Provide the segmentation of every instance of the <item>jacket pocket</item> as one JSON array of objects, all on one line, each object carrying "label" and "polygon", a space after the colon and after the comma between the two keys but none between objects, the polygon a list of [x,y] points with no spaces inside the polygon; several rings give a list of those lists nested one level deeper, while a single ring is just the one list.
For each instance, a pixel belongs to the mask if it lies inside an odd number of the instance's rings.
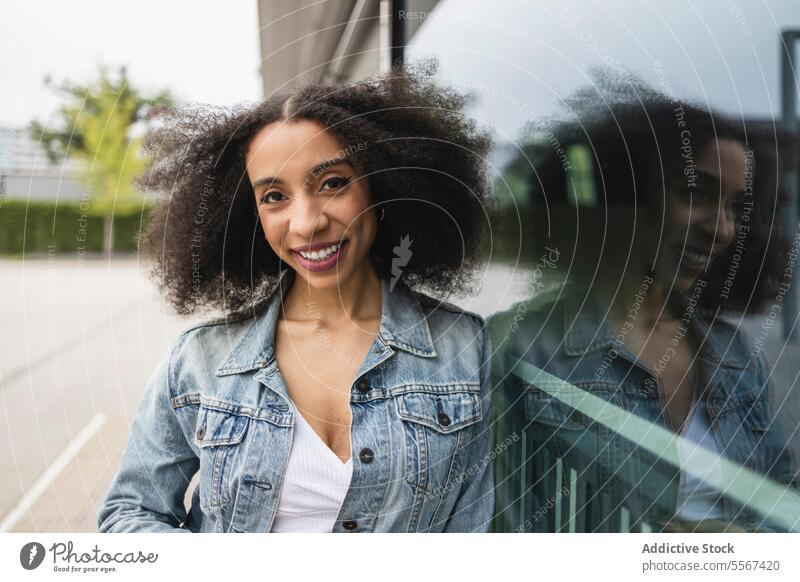
[{"label": "jacket pocket", "polygon": [[525,407],[526,419],[532,423],[543,425],[549,430],[564,430],[581,431],[586,429],[588,425],[587,419],[578,411],[567,404],[549,395],[540,393],[527,393],[525,397]]},{"label": "jacket pocket", "polygon": [[738,412],[733,410],[733,418],[737,414],[744,417],[744,425],[749,431],[750,437],[734,432],[733,444],[728,446],[727,450],[733,457],[738,457],[744,465],[761,474],[765,474],[775,461],[773,457],[775,453],[775,430],[770,430],[770,420],[769,407],[766,396],[744,400]]},{"label": "jacket pocket", "polygon": [[556,429],[583,431],[591,424],[590,420],[571,405],[559,398],[555,394],[563,394],[566,400],[580,396],[585,392],[580,388],[572,386],[567,388],[560,384],[555,386],[545,385],[541,388],[533,385],[528,385],[525,390],[525,417],[530,422],[545,425],[549,430]]},{"label": "jacket pocket", "polygon": [[219,507],[230,501],[230,492],[234,488],[230,478],[235,466],[239,447],[247,430],[250,419],[246,416],[237,414],[228,410],[211,402],[202,402],[198,410],[195,437],[195,443],[200,449],[200,479],[199,483],[201,506],[205,508]]},{"label": "jacket pocket", "polygon": [[399,417],[405,420],[418,423],[429,427],[442,434],[449,434],[464,428],[481,420],[482,416],[481,403],[479,393],[475,392],[462,392],[443,394],[437,394],[417,392],[412,392],[396,396]]},{"label": "jacket pocket", "polygon": [[473,441],[472,432],[469,428],[477,424],[488,411],[482,410],[479,387],[472,391],[470,386],[461,385],[444,387],[431,387],[429,391],[424,391],[424,387],[394,396],[405,445],[404,479],[411,489],[412,497],[409,531],[428,531],[437,520],[437,515],[447,511],[451,503],[447,498],[452,491],[452,500],[461,488],[467,486],[473,473],[465,466],[468,450]]},{"label": "jacket pocket", "polygon": [[405,478],[407,482],[431,495],[444,493],[455,472],[459,470],[463,449],[469,446],[469,439],[464,435],[465,429],[479,422],[483,415],[479,391],[462,390],[457,392],[432,392],[415,391],[396,395],[395,401],[405,438],[406,459]]},{"label": "jacket pocket", "polygon": [[745,421],[747,425],[752,431],[758,435],[765,433],[770,427],[769,405],[767,399],[755,399],[746,403],[744,407],[745,417]]}]

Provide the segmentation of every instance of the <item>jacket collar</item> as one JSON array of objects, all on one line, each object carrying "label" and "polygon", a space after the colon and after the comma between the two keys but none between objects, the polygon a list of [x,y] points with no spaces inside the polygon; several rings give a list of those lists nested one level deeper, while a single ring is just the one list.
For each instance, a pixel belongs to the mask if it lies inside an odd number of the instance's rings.
[{"label": "jacket collar", "polygon": [[566,288],[563,298],[564,351],[569,356],[581,356],[591,351],[612,348],[615,338],[613,329],[606,322],[606,315],[597,304],[591,302],[587,296],[582,302],[572,289]]},{"label": "jacket collar", "polygon": [[[385,344],[422,357],[435,357],[436,355],[427,318],[417,298],[401,281],[390,292],[388,280],[381,279],[381,320],[378,338]],[[245,372],[264,367],[274,358],[275,333],[284,298],[294,281],[295,273],[290,268],[282,273],[276,288],[268,298],[266,308],[251,316],[247,329],[241,339],[231,351],[216,372],[217,377]]]},{"label": "jacket collar", "polygon": [[[565,290],[563,302],[564,350],[567,355],[580,356],[595,350],[616,348],[620,354],[624,354],[633,362],[637,361],[635,356],[622,346],[616,344],[615,332],[606,320],[607,315],[597,304],[587,300],[583,301],[573,292]],[[747,367],[747,354],[741,350],[735,339],[736,330],[734,326],[720,318],[715,314],[697,308],[692,315],[690,325],[701,342],[700,351],[704,358],[711,363],[718,366],[741,369]]]}]

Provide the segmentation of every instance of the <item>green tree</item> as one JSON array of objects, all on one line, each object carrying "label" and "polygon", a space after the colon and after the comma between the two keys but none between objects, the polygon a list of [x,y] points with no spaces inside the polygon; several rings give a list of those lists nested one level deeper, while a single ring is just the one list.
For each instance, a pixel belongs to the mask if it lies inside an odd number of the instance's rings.
[{"label": "green tree", "polygon": [[141,152],[141,128],[156,110],[174,104],[169,92],[165,90],[151,96],[145,96],[130,85],[125,67],[119,67],[115,76],[111,74],[106,66],[100,65],[96,82],[84,85],[65,82],[57,85],[48,77],[44,84],[60,94],[63,101],[57,112],[55,126],[47,126],[35,119],[28,128],[34,140],[41,141],[50,161],[67,158],[79,161],[79,171],[88,195],[88,214],[104,217],[104,253],[112,252],[112,225],[114,212],[130,211],[142,204],[142,198],[133,185],[132,178],[147,169],[151,161]]}]

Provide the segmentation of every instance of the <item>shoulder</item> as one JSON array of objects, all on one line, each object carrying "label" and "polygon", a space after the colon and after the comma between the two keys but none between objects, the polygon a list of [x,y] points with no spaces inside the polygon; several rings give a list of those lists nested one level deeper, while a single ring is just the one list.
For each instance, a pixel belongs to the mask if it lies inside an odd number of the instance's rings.
[{"label": "shoulder", "polygon": [[564,368],[568,369],[576,363],[566,350],[567,336],[570,331],[586,325],[587,315],[582,315],[581,321],[575,321],[577,315],[581,314],[580,303],[574,294],[567,295],[567,290],[558,289],[538,294],[512,305],[507,309],[492,316],[489,320],[489,327],[492,344],[495,351],[493,359],[497,370],[504,372],[511,368],[516,360],[520,359],[550,372]]},{"label": "shoulder", "polygon": [[520,301],[512,305],[508,309],[496,313],[491,316],[488,323],[493,337],[509,337],[516,334],[526,335],[532,332],[536,334],[547,329],[554,332],[563,332],[564,317],[567,299],[561,289],[554,289]]},{"label": "shoulder", "polygon": [[195,322],[183,329],[176,340],[175,346],[187,347],[222,342],[229,344],[239,340],[264,318],[273,302],[278,299],[277,288],[272,288],[256,303],[239,311],[228,313],[217,313]]},{"label": "shoulder", "polygon": [[486,358],[486,354],[491,348],[486,320],[478,314],[449,302],[418,292],[412,292],[421,310],[421,317],[425,320],[438,361],[437,366],[442,367],[441,362],[446,362],[448,367],[456,369],[459,361],[471,368],[477,365]]},{"label": "shoulder", "polygon": [[176,339],[175,346],[178,350],[206,342],[215,341],[222,337],[231,337],[231,334],[236,335],[248,329],[258,317],[260,312],[243,313],[213,316],[191,324],[183,329]]},{"label": "shoulder", "polygon": [[431,328],[431,333],[434,334],[434,328],[438,331],[452,330],[470,332],[474,334],[484,334],[487,325],[486,320],[478,314],[460,307],[450,302],[440,300],[420,292],[409,291],[418,302]]},{"label": "shoulder", "polygon": [[438,378],[442,381],[480,385],[484,364],[490,359],[491,343],[485,319],[477,313],[448,302],[417,292],[412,292],[421,309],[421,314],[430,333],[430,338],[436,357],[425,361],[419,361],[415,364],[428,378]]},{"label": "shoulder", "polygon": [[751,335],[747,328],[749,324],[739,316],[728,314],[718,314],[708,310],[698,310],[695,315],[700,321],[701,330],[706,330],[706,341],[712,343],[710,347],[714,349],[718,358],[726,360],[740,367],[751,366],[753,371],[760,374],[766,366],[766,361],[763,353],[769,333],[767,328],[759,327],[760,335]]},{"label": "shoulder", "polygon": [[751,343],[751,339],[744,326],[744,320],[740,317],[734,315],[721,312],[717,314],[714,310],[704,309],[697,309],[694,314],[701,324],[706,329],[717,338],[726,340],[741,348]]},{"label": "shoulder", "polygon": [[169,354],[169,370],[170,384],[176,393],[181,393],[183,389],[195,384],[202,385],[213,379],[218,369],[226,363],[237,346],[250,345],[247,339],[257,327],[264,314],[263,310],[210,317],[204,320],[193,323],[182,330],[172,344]]}]

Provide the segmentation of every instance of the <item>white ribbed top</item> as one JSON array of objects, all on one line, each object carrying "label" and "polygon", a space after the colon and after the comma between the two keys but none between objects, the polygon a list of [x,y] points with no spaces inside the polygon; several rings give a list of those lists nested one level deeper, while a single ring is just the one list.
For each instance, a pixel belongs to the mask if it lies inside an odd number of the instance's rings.
[{"label": "white ribbed top", "polygon": [[[681,471],[676,515],[680,518],[693,521],[722,518],[724,514],[720,502],[722,493],[705,481],[713,475],[719,477],[721,450],[714,431],[711,427],[705,405],[701,399],[692,405],[688,419],[683,428],[682,434],[685,438],[678,442],[678,453],[684,466],[693,466],[697,474],[702,475],[702,479],[685,471]],[[708,465],[695,453],[700,447],[716,455],[714,462]]]},{"label": "white ribbed top", "polygon": [[328,447],[292,403],[295,416],[295,426],[292,446],[276,513],[271,532],[331,532],[349,487],[352,475],[352,458],[345,463]]}]

